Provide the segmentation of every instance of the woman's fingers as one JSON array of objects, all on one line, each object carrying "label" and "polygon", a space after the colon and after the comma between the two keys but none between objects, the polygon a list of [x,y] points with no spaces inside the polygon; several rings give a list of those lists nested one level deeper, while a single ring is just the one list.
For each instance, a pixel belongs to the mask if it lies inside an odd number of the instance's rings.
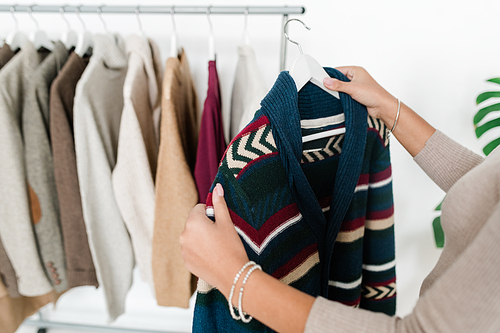
[{"label": "woman's fingers", "polygon": [[217,224],[223,227],[227,227],[228,226],[233,227],[232,221],[229,212],[226,202],[224,198],[224,192],[223,188],[220,183],[216,184],[216,185],[212,194],[212,200],[214,208],[215,215],[215,219]]}]

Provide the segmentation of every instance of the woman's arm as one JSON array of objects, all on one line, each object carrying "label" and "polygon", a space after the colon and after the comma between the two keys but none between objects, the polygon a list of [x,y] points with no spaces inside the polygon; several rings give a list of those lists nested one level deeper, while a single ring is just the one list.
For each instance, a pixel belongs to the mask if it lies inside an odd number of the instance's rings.
[{"label": "woman's arm", "polygon": [[[329,89],[349,94],[353,99],[366,106],[369,114],[373,117],[381,119],[390,130],[393,127],[396,117],[398,106],[397,99],[389,93],[375,81],[365,69],[361,67],[350,66],[348,67],[338,67],[337,70],[341,71],[351,82],[345,82],[334,79],[328,78],[324,80],[324,85]],[[410,108],[401,102],[400,116],[393,134],[412,156],[416,156],[425,145],[425,143],[436,130]]]}]

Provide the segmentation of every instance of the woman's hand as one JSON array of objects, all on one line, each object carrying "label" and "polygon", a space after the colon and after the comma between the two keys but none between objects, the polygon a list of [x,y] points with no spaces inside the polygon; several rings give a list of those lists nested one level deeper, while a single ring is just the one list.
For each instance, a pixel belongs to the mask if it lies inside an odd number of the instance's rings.
[{"label": "woman's hand", "polygon": [[180,237],[181,251],[185,264],[189,271],[213,286],[218,288],[227,298],[235,275],[246,262],[248,262],[248,257],[241,241],[234,227],[225,201],[223,196],[224,194],[222,186],[218,183],[214,189],[212,198],[215,214],[215,223],[206,216],[205,209],[205,205],[199,204],[193,208],[188,217],[185,228]]},{"label": "woman's hand", "polygon": [[373,117],[391,122],[390,118],[394,119],[397,109],[397,99],[389,93],[373,79],[369,73],[363,67],[347,66],[345,67],[337,67],[336,69],[343,73],[351,82],[346,82],[331,78],[324,78],[324,84],[328,89],[345,93],[350,95],[353,99],[366,106],[369,114]]}]

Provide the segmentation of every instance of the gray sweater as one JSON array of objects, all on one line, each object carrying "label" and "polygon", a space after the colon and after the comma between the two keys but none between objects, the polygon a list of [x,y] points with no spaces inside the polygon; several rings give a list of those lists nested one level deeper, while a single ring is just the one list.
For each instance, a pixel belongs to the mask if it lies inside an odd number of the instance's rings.
[{"label": "gray sweater", "polygon": [[32,200],[32,210],[37,211],[33,206],[35,202],[39,203],[40,214],[34,217],[34,225],[40,256],[48,278],[57,292],[61,292],[67,289],[66,268],[60,224],[59,204],[56,190],[49,129],[49,99],[50,85],[67,59],[68,52],[63,43],[58,40],[53,50],[36,69],[31,76],[25,97],[22,120],[22,129],[24,140],[24,149],[27,177]]},{"label": "gray sweater", "polygon": [[304,332],[327,332],[360,333],[399,332],[403,333],[430,332],[498,332],[500,325],[500,286],[498,280],[500,266],[500,149],[496,149],[485,159],[461,146],[437,130],[414,159],[431,179],[447,193],[442,209],[441,220],[446,239],[444,248],[439,260],[432,272],[426,278],[421,288],[421,295],[412,313],[402,318],[352,308],[318,297],[310,311]]},{"label": "gray sweater", "polygon": [[51,284],[47,278],[40,260],[33,230],[25,169],[23,140],[21,126],[23,103],[29,81],[32,73],[40,63],[48,54],[44,52],[37,52],[32,43],[28,41],[21,49],[18,54],[4,66],[0,72],[0,204],[0,234],[2,242],[16,272],[18,279],[18,289],[20,294],[26,296],[37,296],[49,293],[52,289]]},{"label": "gray sweater", "polygon": [[116,165],[117,151],[121,117],[124,104],[123,87],[127,69],[127,58],[123,41],[120,35],[94,35],[94,49],[88,65],[76,87],[74,109],[74,129],[77,169],[83,212],[90,248],[96,271],[99,284],[104,290],[109,316],[112,321],[123,313],[126,295],[132,283],[132,272],[134,265],[134,259],[130,237],[122,218],[114,196],[112,181],[112,172]]}]

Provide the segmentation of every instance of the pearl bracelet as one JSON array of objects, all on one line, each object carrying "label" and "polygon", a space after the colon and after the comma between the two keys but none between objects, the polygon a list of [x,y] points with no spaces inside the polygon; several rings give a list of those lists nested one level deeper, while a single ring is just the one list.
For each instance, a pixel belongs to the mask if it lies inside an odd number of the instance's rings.
[{"label": "pearl bracelet", "polygon": [[400,99],[397,99],[398,103],[398,107],[396,116],[395,121],[391,130],[389,131],[388,136],[390,136],[393,132],[396,127],[396,126],[399,118],[401,106],[401,102]]},{"label": "pearl bracelet", "polygon": [[[232,304],[232,300],[237,281],[238,281],[241,275],[248,266],[253,265],[254,265],[254,268],[256,264],[254,261],[250,261],[245,264],[235,276],[228,300],[228,304],[231,315],[234,320],[240,320],[241,318],[240,316],[235,314],[233,305]],[[240,314],[241,316],[241,312],[240,310]]]},{"label": "pearl bracelet", "polygon": [[250,268],[245,277],[243,280],[239,295],[238,304],[238,310],[241,317],[241,319],[244,323],[248,323],[253,319],[252,316],[245,317],[246,313],[243,311],[242,306],[242,302],[244,287],[248,279],[252,272],[258,269],[262,271],[262,269],[260,265],[254,264],[255,265],[251,268]]}]

